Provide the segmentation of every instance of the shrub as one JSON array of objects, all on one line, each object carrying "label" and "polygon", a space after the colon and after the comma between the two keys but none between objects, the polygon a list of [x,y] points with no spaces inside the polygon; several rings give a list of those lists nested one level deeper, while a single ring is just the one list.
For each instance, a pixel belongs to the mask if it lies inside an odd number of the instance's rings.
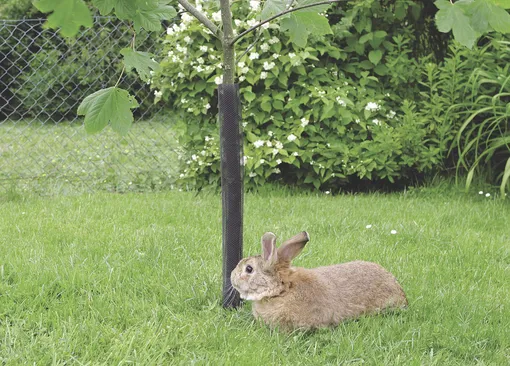
[{"label": "shrub", "polygon": [[[417,174],[429,171],[438,164],[443,152],[428,125],[428,119],[418,113],[414,99],[418,95],[419,63],[412,58],[416,41],[411,23],[418,20],[420,6],[412,1],[380,1],[332,8],[328,14],[335,33],[330,37],[309,39],[307,47],[300,49],[294,47],[275,24],[241,40],[238,49],[250,51],[239,55],[237,69],[243,106],[244,160],[248,188],[276,180],[301,186],[312,186],[322,189],[337,189],[347,184],[361,180],[383,180],[392,182],[398,179],[410,180]],[[166,57],[162,62],[162,71],[154,77],[153,84],[167,106],[177,115],[176,129],[181,143],[189,150],[189,156],[182,158],[182,182],[196,188],[219,184],[219,158],[216,87],[221,81],[219,42],[210,34],[203,36],[204,28],[184,13],[181,24],[169,28],[165,44]],[[236,24],[244,30],[255,22],[247,5],[234,3],[235,14],[247,15],[247,21],[235,20]]]}]

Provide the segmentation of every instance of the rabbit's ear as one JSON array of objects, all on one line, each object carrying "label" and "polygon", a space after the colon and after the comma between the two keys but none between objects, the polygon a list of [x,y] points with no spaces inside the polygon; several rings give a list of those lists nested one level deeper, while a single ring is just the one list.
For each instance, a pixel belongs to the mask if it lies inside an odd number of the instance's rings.
[{"label": "rabbit's ear", "polygon": [[293,259],[300,253],[306,244],[310,239],[308,234],[305,230],[284,242],[278,249],[278,255],[281,260],[288,261],[290,262]]},{"label": "rabbit's ear", "polygon": [[266,232],[262,237],[261,241],[262,247],[262,256],[264,260],[270,264],[272,264],[276,263],[277,259],[276,240],[276,235],[271,232]]}]

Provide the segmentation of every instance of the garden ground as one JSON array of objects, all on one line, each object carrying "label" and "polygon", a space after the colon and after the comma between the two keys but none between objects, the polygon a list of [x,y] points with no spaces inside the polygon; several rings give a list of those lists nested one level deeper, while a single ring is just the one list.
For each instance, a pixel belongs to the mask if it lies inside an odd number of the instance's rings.
[{"label": "garden ground", "polygon": [[219,195],[175,192],[144,194],[99,194],[68,197],[39,197],[11,193],[0,198],[0,363],[9,364],[154,364],[251,364],[486,365],[504,365],[510,363],[510,207],[507,202],[480,195],[468,196],[449,192],[411,192],[387,195],[354,195],[336,196],[294,193],[278,190],[245,196],[245,254],[259,253],[259,237],[266,231],[274,231],[282,240],[301,230],[309,231],[311,240],[295,264],[309,267],[360,259],[379,262],[397,276],[408,295],[410,306],[404,311],[346,322],[334,329],[287,334],[271,330],[251,318],[249,303],[235,312],[221,309],[221,208]]}]

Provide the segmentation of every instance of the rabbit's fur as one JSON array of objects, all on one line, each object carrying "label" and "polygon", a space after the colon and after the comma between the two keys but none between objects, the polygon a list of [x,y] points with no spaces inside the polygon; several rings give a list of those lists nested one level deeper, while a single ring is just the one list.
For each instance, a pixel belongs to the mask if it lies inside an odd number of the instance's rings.
[{"label": "rabbit's fur", "polygon": [[253,313],[256,318],[260,318],[272,327],[277,326],[284,329],[309,329],[336,325],[346,319],[359,317],[364,314],[376,313],[385,309],[403,308],[407,306],[407,300],[403,290],[393,275],[376,263],[357,261],[311,269],[300,268],[290,266],[290,261],[299,254],[309,240],[309,233],[303,232],[286,241],[277,249],[276,244],[276,236],[272,233],[265,233],[262,238],[262,255],[249,257],[241,260],[231,275],[231,282],[243,299],[253,301]]}]

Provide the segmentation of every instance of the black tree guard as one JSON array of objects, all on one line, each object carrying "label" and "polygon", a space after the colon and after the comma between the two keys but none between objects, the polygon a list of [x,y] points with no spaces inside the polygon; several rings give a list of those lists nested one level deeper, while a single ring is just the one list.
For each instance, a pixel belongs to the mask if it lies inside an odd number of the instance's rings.
[{"label": "black tree guard", "polygon": [[222,223],[223,279],[223,308],[234,308],[240,305],[240,300],[238,292],[231,288],[230,274],[242,257],[242,248],[243,238],[242,234],[243,214],[243,192],[242,137],[240,125],[241,119],[241,104],[238,84],[223,84],[218,87],[219,97],[221,166],[222,208],[223,219]]}]

